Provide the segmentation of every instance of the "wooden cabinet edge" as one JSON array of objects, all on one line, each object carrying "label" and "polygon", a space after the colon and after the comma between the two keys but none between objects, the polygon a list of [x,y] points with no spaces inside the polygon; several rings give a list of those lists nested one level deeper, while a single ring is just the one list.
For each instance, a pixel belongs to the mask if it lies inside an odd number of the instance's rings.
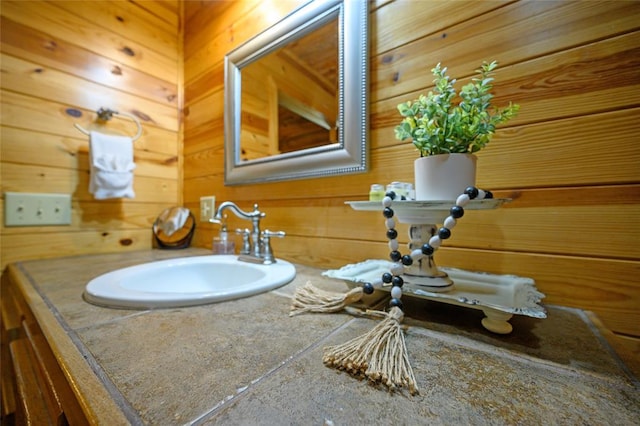
[{"label": "wooden cabinet edge", "polygon": [[111,425],[126,424],[130,423],[112,398],[102,382],[92,369],[45,302],[21,271],[15,265],[9,264],[3,274],[16,291],[16,296],[23,298],[31,313],[34,317],[52,353],[79,405],[88,424],[98,424],[107,419]]}]

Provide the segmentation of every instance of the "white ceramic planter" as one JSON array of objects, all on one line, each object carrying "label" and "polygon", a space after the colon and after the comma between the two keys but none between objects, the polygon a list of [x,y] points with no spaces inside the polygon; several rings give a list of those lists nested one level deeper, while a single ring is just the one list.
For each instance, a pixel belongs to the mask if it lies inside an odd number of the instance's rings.
[{"label": "white ceramic planter", "polygon": [[414,163],[414,174],[415,182],[416,200],[436,201],[445,200],[455,200],[468,186],[475,186],[476,178],[476,163],[477,157],[472,154],[442,154],[432,156],[417,158]]}]

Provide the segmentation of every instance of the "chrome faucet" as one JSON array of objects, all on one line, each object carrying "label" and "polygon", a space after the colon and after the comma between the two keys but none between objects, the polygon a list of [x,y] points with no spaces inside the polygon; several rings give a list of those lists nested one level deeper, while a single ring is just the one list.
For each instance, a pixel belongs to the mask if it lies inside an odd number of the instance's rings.
[{"label": "chrome faucet", "polygon": [[209,222],[221,224],[224,211],[228,209],[232,211],[237,217],[252,221],[252,229],[241,231],[244,237],[243,249],[241,250],[239,260],[255,263],[269,264],[276,262],[270,244],[270,237],[277,237],[281,238],[285,236],[285,232],[272,232],[268,230],[260,231],[260,220],[267,215],[258,209],[258,204],[254,204],[253,211],[249,212],[242,211],[234,202],[226,201],[219,205],[213,218]]}]

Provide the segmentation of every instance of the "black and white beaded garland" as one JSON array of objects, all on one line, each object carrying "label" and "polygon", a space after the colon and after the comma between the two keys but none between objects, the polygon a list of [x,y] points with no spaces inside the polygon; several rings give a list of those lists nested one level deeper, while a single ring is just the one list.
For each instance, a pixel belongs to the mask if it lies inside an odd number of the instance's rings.
[{"label": "black and white beaded garland", "polygon": [[458,219],[464,215],[464,207],[472,200],[476,199],[480,200],[493,198],[493,194],[489,191],[482,190],[472,186],[467,188],[456,200],[455,205],[450,208],[449,215],[445,220],[442,227],[419,249],[414,249],[410,254],[402,255],[399,250],[399,244],[397,238],[398,234],[395,228],[396,224],[393,218],[395,213],[391,207],[397,195],[392,191],[386,193],[382,201],[383,213],[387,230],[386,235],[389,242],[390,258],[395,264],[390,271],[385,273],[377,280],[372,283],[368,282],[363,284],[363,293],[368,294],[373,293],[376,287],[391,285],[391,294],[390,307],[396,306],[402,309],[402,289],[404,282],[401,276],[405,266],[410,266],[416,261],[432,255],[441,246],[442,241],[451,237],[451,230],[456,224]]}]

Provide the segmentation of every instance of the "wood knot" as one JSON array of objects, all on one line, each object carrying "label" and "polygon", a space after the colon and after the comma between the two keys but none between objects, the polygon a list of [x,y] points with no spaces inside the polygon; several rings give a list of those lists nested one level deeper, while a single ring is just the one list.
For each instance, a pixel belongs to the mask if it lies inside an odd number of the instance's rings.
[{"label": "wood knot", "polygon": [[125,54],[132,57],[135,56],[135,52],[130,48],[126,46],[122,48],[121,51]]},{"label": "wood knot", "polygon": [[72,117],[77,118],[81,117],[82,116],[82,112],[80,110],[71,108],[67,108],[65,111],[66,114]]},{"label": "wood knot", "polygon": [[52,40],[49,40],[44,43],[44,48],[47,50],[52,51],[56,50],[58,46],[56,42]]},{"label": "wood knot", "polygon": [[133,242],[133,240],[129,238],[122,238],[124,239],[120,239],[119,244],[123,246],[130,246]]},{"label": "wood knot", "polygon": [[111,70],[111,73],[115,75],[122,75],[122,69],[118,66],[113,66]]},{"label": "wood knot", "polygon": [[142,112],[137,110],[133,110],[132,112],[135,116],[144,121],[152,121],[150,116],[147,115]]}]

